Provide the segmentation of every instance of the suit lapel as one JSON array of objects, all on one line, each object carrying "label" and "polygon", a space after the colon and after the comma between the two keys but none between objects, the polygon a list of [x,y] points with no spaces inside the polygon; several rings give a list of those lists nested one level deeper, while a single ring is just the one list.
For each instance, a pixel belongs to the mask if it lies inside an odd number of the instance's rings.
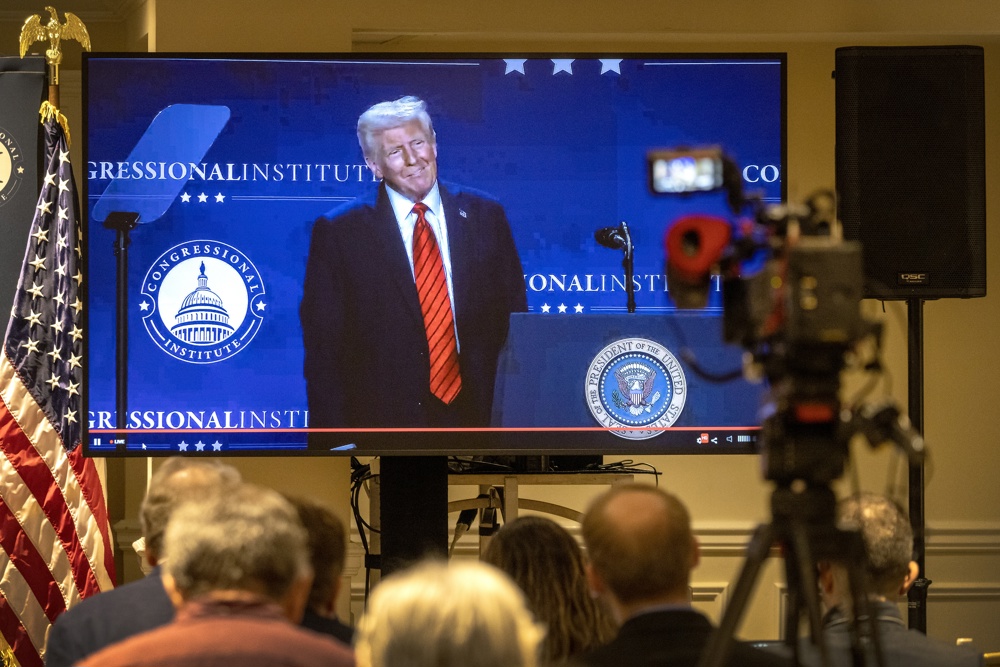
[{"label": "suit lapel", "polygon": [[373,258],[384,258],[386,265],[381,267],[373,267],[374,270],[384,271],[390,276],[395,287],[399,292],[405,310],[423,326],[423,319],[410,265],[401,236],[398,223],[383,184],[379,185],[375,208],[374,222],[372,232]]},{"label": "suit lapel", "polygon": [[470,295],[468,287],[471,283],[473,269],[473,252],[469,252],[470,214],[462,204],[463,198],[460,194],[452,194],[439,180],[439,188],[445,213],[452,273],[452,279],[454,295],[454,314],[461,332],[463,315],[469,312],[468,299]]}]

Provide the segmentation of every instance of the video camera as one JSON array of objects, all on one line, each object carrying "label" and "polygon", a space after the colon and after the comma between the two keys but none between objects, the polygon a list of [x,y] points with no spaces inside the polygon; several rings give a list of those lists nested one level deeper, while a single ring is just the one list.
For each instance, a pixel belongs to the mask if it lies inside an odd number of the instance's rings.
[{"label": "video camera", "polygon": [[745,375],[769,380],[771,401],[765,412],[761,435],[765,477],[782,485],[803,479],[807,484],[826,484],[842,476],[848,456],[848,443],[853,433],[862,432],[877,444],[890,438],[910,452],[923,443],[893,406],[843,413],[839,399],[840,377],[847,353],[866,337],[880,338],[880,325],[862,318],[863,272],[861,243],[843,240],[837,216],[834,193],[821,190],[801,204],[765,205],[759,195],[744,196],[740,170],[719,146],[693,149],[653,150],[648,155],[649,185],[654,194],[673,195],[723,191],[733,218],[696,214],[683,216],[670,224],[665,236],[667,289],[678,308],[705,307],[713,273],[721,276],[725,341],[741,345],[746,351]]},{"label": "video camera", "polygon": [[[718,147],[655,151],[648,153],[649,185],[655,194],[679,195],[724,190],[733,218],[697,214],[684,216],[671,223],[665,235],[667,289],[679,309],[706,306],[712,273],[721,275],[725,341],[740,344],[745,350],[744,374],[769,380],[769,401],[763,412],[760,441],[764,477],[776,484],[771,496],[772,521],[756,529],[730,605],[699,663],[703,667],[722,666],[760,566],[774,544],[782,545],[790,603],[785,618],[788,642],[794,646],[801,614],[807,616],[813,641],[823,645],[815,569],[816,561],[827,559],[850,563],[853,619],[869,618],[869,635],[877,645],[877,628],[869,611],[861,562],[865,558],[860,534],[837,527],[835,517],[836,497],[829,483],[842,476],[849,458],[849,443],[854,434],[863,434],[873,447],[891,440],[915,462],[924,456],[924,441],[893,404],[840,406],[840,375],[852,350],[869,335],[875,339],[876,356],[868,368],[876,369],[880,326],[861,317],[863,269],[860,243],[843,240],[833,193],[820,191],[801,204],[764,205],[760,196],[744,197],[740,169]],[[859,628],[851,629],[854,664],[860,664]]]}]

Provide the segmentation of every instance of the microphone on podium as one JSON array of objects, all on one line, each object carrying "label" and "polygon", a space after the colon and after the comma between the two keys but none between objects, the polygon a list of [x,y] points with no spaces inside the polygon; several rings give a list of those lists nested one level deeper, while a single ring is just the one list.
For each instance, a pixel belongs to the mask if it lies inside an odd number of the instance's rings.
[{"label": "microphone on podium", "polygon": [[630,239],[627,224],[623,221],[619,226],[613,227],[607,227],[599,229],[595,232],[595,240],[602,246],[612,249],[626,249]]}]

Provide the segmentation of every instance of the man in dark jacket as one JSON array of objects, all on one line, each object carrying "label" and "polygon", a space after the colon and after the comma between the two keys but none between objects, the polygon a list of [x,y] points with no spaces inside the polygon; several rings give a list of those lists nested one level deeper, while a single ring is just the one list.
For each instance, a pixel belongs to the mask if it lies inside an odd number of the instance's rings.
[{"label": "man in dark jacket", "polygon": [[96,651],[124,639],[170,622],[174,617],[174,608],[164,588],[160,563],[164,559],[163,539],[168,521],[177,507],[187,500],[204,497],[234,488],[240,481],[240,474],[235,468],[214,461],[175,457],[165,460],[152,477],[140,510],[140,519],[145,547],[143,558],[152,569],[146,577],[84,600],[58,617],[49,634],[45,655],[46,667],[70,667]]},{"label": "man in dark jacket", "polygon": [[[841,562],[819,562],[819,580],[823,601],[828,610],[824,620],[824,639],[832,667],[850,667],[853,663],[850,634],[853,624],[859,634],[867,665],[880,665],[884,667],[933,667],[937,666],[974,667],[981,664],[981,655],[970,647],[956,647],[934,640],[915,630],[908,630],[896,603],[906,592],[919,575],[918,565],[912,560],[913,534],[909,519],[897,504],[885,497],[873,494],[861,494],[841,501],[838,506],[838,519],[842,528],[858,530],[863,538],[866,555],[866,563],[849,565]],[[872,642],[873,633],[868,619],[860,619],[855,625],[850,617],[851,603],[849,575],[849,566],[863,570],[869,585],[868,597],[869,611],[876,621],[875,635],[882,649],[883,661],[878,663]],[[822,665],[818,647],[802,642],[802,664]]]},{"label": "man in dark jacket", "polygon": [[[588,581],[593,592],[603,599],[621,625],[618,636],[608,644],[583,656],[578,663],[592,667],[653,667],[658,666],[695,667],[714,628],[709,620],[690,605],[690,573],[699,563],[699,549],[686,508],[677,497],[651,486],[635,484],[616,486],[596,499],[583,518],[582,531],[589,558]],[[729,664],[745,667],[787,664],[784,659],[737,642],[733,647]]]}]

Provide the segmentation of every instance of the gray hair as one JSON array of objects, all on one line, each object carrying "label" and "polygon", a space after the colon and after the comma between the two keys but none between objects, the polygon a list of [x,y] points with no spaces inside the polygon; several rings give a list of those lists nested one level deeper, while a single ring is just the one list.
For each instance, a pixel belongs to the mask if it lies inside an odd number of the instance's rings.
[{"label": "gray hair", "polygon": [[355,647],[359,667],[536,667],[543,632],[533,619],[522,594],[513,582],[497,569],[476,561],[451,563],[428,562],[388,577],[375,589],[366,612],[358,625]]},{"label": "gray hair", "polygon": [[169,556],[165,568],[183,597],[189,599],[213,591],[247,591],[261,593],[275,600],[281,600],[297,580],[311,573],[307,548],[307,537],[294,508],[276,492],[245,483],[226,495],[218,495],[203,502],[186,503],[176,511],[166,531],[165,543]]},{"label": "gray hair", "polygon": [[398,127],[414,120],[418,121],[432,145],[436,143],[436,135],[424,101],[414,96],[405,96],[396,100],[377,103],[364,112],[359,118],[357,128],[358,140],[366,159],[376,159],[380,147],[375,136],[386,130]]},{"label": "gray hair", "polygon": [[859,530],[862,536],[867,556],[867,569],[875,592],[888,597],[895,596],[906,577],[913,553],[913,533],[908,517],[896,503],[882,495],[864,493],[846,498],[838,504],[838,520],[841,528]]},{"label": "gray hair", "polygon": [[147,551],[154,561],[162,559],[165,554],[163,547],[163,536],[172,514],[184,502],[203,498],[209,495],[235,487],[241,480],[240,473],[232,466],[210,459],[196,459],[176,456],[167,459],[157,470],[150,480],[147,493],[142,502],[139,517]]}]

